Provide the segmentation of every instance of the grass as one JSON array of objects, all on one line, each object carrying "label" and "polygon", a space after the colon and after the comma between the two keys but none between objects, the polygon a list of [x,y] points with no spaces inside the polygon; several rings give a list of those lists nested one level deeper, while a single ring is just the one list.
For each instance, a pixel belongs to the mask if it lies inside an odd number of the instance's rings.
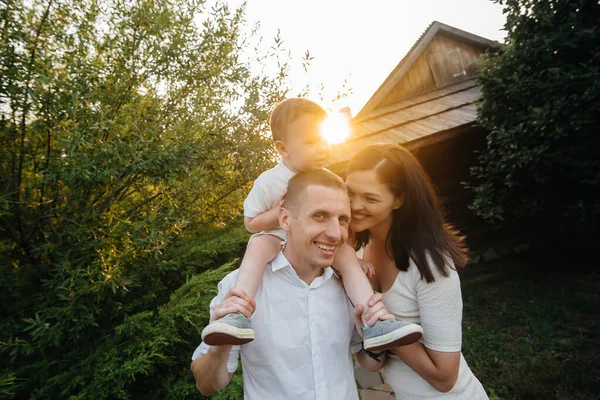
[{"label": "grass", "polygon": [[486,389],[491,399],[600,399],[600,272],[596,268],[598,264],[593,255],[585,256],[578,252],[557,254],[548,250],[539,249],[489,262],[473,265],[461,271],[461,277],[464,303],[463,352],[470,367]]}]

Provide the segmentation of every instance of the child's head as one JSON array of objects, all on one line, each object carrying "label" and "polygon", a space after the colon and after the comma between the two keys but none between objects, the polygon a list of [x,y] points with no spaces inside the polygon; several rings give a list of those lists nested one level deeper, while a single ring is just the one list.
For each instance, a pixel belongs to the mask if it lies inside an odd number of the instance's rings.
[{"label": "child's head", "polygon": [[287,166],[295,172],[304,171],[317,168],[322,168],[328,164],[329,147],[323,138],[320,126],[327,116],[326,111],[316,103],[304,98],[290,98],[281,102],[276,106],[271,115],[271,130],[276,149],[283,159]]}]

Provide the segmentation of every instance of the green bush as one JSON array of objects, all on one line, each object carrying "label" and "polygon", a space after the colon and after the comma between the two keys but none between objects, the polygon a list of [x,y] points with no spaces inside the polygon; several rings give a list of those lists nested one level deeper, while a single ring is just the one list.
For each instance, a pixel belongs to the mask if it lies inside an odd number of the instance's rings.
[{"label": "green bush", "polygon": [[487,147],[480,153],[478,164],[472,170],[473,181],[470,185],[476,194],[472,207],[479,215],[491,222],[517,218],[533,218],[557,221],[574,221],[590,226],[598,225],[600,215],[598,155],[600,151],[600,139],[597,133],[600,123],[600,6],[596,0],[495,0],[503,5],[507,20],[505,27],[507,33],[506,46],[499,53],[487,54],[483,59],[478,83],[483,93],[477,122],[487,130]]},{"label": "green bush", "polygon": [[[204,293],[226,270],[209,271],[239,256],[247,237],[241,228],[226,230],[224,236],[209,228],[196,239],[182,234],[190,225],[205,226],[237,217],[252,179],[274,163],[272,142],[268,134],[268,113],[286,94],[287,65],[282,61],[274,76],[255,71],[242,54],[248,55],[253,39],[246,31],[243,8],[232,10],[220,1],[162,0],[123,2],[108,0],[6,0],[0,8],[0,310],[0,395],[9,398],[155,398],[184,397],[193,387],[188,371],[190,351],[198,342],[198,332],[212,291]],[[278,50],[271,55],[252,52],[265,63],[278,61]]]},{"label": "green bush", "polygon": [[[165,302],[157,284],[138,299],[140,311],[128,313],[120,323],[100,329],[94,334],[87,335],[84,341],[57,347],[57,354],[48,351],[46,359],[14,354],[14,346],[19,345],[18,341],[1,343],[0,351],[11,354],[14,362],[5,367],[0,382],[0,395],[10,398],[12,394],[22,398],[50,398],[65,397],[76,399],[116,398],[121,399],[185,399],[199,397],[189,367],[193,350],[200,342],[200,332],[208,321],[209,302],[217,294],[217,283],[229,272],[236,268],[238,258],[243,252],[248,234],[240,234],[244,227],[238,222],[229,228],[211,229],[184,239],[165,255],[169,262],[181,266],[187,265],[189,254],[182,249],[195,249],[195,265],[181,270],[191,273],[175,291],[169,290],[173,283],[164,283]],[[233,382],[226,390],[219,394],[220,398],[240,398],[242,387],[240,370]],[[233,260],[219,267],[217,263],[221,258],[233,258]],[[163,275],[157,282],[167,281],[175,275]],[[194,268],[202,272],[198,274],[191,274]],[[149,304],[159,304],[153,309]]]},{"label": "green bush", "polygon": [[183,235],[183,240],[177,241],[169,250],[161,264],[162,269],[170,269],[177,270],[180,275],[185,276],[206,270],[207,266],[220,265],[225,263],[243,253],[250,235],[245,228],[240,220],[234,220],[226,227],[218,229],[193,229],[186,231]]}]

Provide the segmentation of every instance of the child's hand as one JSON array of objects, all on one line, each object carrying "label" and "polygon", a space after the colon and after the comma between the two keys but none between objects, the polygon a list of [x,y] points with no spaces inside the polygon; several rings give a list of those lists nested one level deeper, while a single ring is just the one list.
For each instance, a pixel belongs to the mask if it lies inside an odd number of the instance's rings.
[{"label": "child's hand", "polygon": [[361,267],[363,271],[369,278],[374,276],[375,273],[374,268],[372,264],[364,260],[359,258],[358,260]]}]

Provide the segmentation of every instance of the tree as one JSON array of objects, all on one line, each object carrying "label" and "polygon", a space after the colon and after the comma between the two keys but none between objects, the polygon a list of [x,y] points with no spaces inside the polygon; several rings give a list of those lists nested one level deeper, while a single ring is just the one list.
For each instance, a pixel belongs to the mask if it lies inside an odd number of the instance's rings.
[{"label": "tree", "polygon": [[[225,220],[239,214],[242,197],[257,174],[274,163],[271,139],[267,136],[269,111],[286,95],[287,65],[283,62],[275,76],[256,73],[242,55],[253,42],[245,32],[243,8],[231,10],[220,1],[210,5],[200,0],[32,0],[4,0],[1,9],[0,89],[0,332],[0,394],[28,398],[128,398],[147,389],[133,385],[144,374],[155,373],[156,359],[173,357],[162,351],[198,329],[199,320],[192,312],[202,297],[171,320],[170,310],[182,310],[169,296],[196,273],[219,266],[207,259],[195,270],[179,268],[163,254],[191,222],[206,223]],[[111,385],[99,391],[103,364],[116,371]],[[136,342],[144,350],[131,359],[117,359],[117,348],[133,357]],[[164,388],[144,398],[165,398]],[[178,388],[178,376],[161,376]],[[274,56],[255,52],[261,63]],[[173,323],[195,323],[178,330]],[[163,359],[162,368],[173,365]],[[149,326],[162,327],[147,332]]]},{"label": "tree", "polygon": [[487,130],[487,146],[479,156],[478,163],[472,170],[475,199],[472,207],[479,215],[492,222],[515,218],[549,218],[554,221],[562,219],[593,226],[599,222],[600,200],[597,195],[600,182],[599,152],[600,100],[600,4],[594,0],[497,0],[504,8],[507,19],[505,27],[507,34],[506,45],[501,52],[484,55],[478,83],[483,93],[477,121]]}]

